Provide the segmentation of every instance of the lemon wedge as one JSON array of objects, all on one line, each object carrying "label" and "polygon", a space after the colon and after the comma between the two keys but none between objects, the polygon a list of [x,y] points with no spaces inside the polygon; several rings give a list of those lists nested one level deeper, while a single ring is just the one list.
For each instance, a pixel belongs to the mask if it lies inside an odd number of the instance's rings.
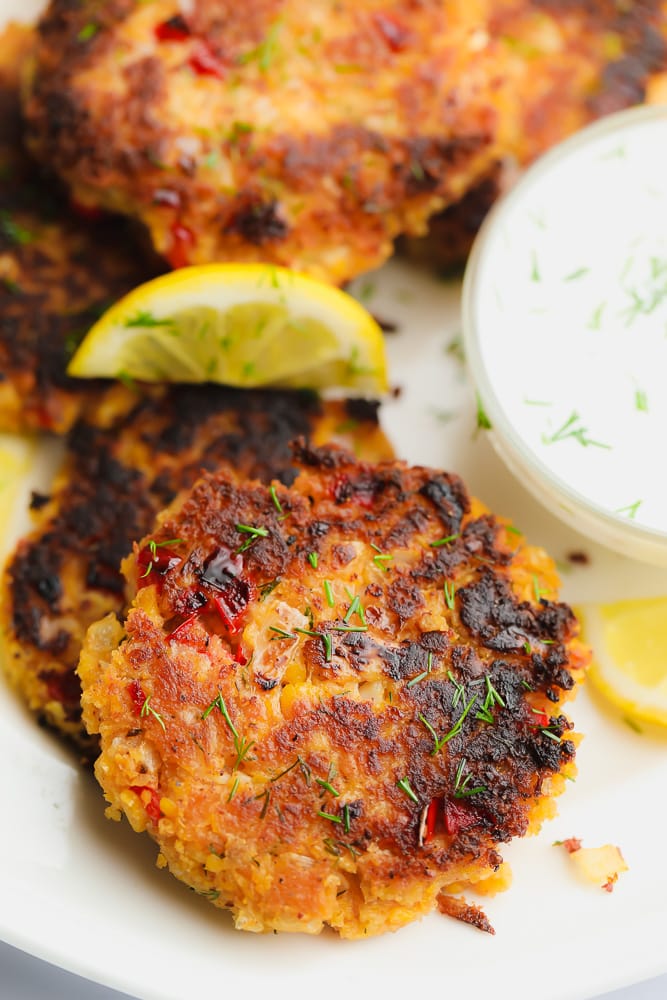
[{"label": "lemon wedge", "polygon": [[387,369],[383,335],[377,323],[355,299],[338,289],[286,269],[263,264],[216,264],[179,269],[140,286],[110,308],[87,334],[69,364],[69,376],[127,378],[151,382],[217,382],[238,387],[335,388],[378,395],[387,390]]},{"label": "lemon wedge", "polygon": [[[7,434],[0,434],[0,523],[6,528],[11,525],[16,514],[17,501],[23,484],[23,478],[29,470],[35,451],[33,440]],[[0,564],[8,548],[11,532],[0,534]]]},{"label": "lemon wedge", "polygon": [[587,676],[597,689],[632,720],[642,720],[667,727],[667,596],[597,605],[584,605],[578,609],[586,640],[593,647],[593,660]]}]

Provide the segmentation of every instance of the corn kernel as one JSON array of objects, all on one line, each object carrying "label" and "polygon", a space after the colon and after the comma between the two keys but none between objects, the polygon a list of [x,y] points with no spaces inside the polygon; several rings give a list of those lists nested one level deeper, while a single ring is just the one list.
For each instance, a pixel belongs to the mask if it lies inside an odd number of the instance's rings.
[{"label": "corn kernel", "polygon": [[283,689],[281,693],[280,700],[281,709],[283,714],[286,718],[292,718],[295,714],[299,696],[297,688],[292,684],[287,684]]},{"label": "corn kernel", "polygon": [[178,811],[178,807],[174,801],[167,797],[162,797],[160,800],[160,809],[163,814],[168,817],[174,817]]},{"label": "corn kernel", "polygon": [[225,863],[223,858],[221,858],[214,854],[209,854],[205,863],[206,870],[212,873],[217,873],[223,870]]},{"label": "corn kernel", "polygon": [[306,680],[306,669],[304,663],[298,660],[295,660],[290,663],[285,671],[284,676],[285,681],[289,684],[297,684]]}]

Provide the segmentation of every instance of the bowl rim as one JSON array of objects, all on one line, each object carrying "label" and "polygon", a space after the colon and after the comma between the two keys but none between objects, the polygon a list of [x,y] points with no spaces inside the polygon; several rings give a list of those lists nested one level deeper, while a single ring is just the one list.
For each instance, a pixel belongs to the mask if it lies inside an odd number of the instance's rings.
[{"label": "bowl rim", "polygon": [[[589,125],[558,144],[528,167],[513,187],[496,202],[484,221],[475,239],[464,273],[462,292],[462,326],[466,364],[479,399],[489,420],[494,440],[502,437],[504,445],[513,451],[513,462],[502,447],[496,448],[516,476],[516,464],[534,471],[560,498],[558,516],[566,520],[563,502],[580,509],[602,522],[605,545],[610,545],[609,535],[624,534],[626,541],[632,536],[644,550],[652,546],[667,556],[667,525],[664,531],[641,524],[601,507],[554,472],[526,443],[507,416],[496,393],[480,348],[478,307],[480,296],[479,274],[489,252],[490,237],[505,219],[542,178],[566,159],[571,159],[604,136],[661,123],[667,127],[667,104],[639,106],[613,113]],[[542,504],[549,507],[546,497],[531,490]]]}]

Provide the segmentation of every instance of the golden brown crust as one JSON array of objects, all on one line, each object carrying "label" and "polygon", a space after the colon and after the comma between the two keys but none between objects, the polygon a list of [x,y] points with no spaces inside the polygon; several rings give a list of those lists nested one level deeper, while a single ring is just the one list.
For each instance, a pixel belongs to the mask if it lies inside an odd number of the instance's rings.
[{"label": "golden brown crust", "polygon": [[[33,504],[39,523],[31,535],[20,542],[6,569],[1,615],[6,639],[9,677],[37,715],[71,738],[86,752],[92,749],[80,722],[80,688],[75,672],[86,627],[110,611],[121,612],[125,588],[119,567],[134,541],[148,532],[156,515],[182,489],[191,486],[203,469],[231,468],[238,476],[290,482],[294,475],[289,442],[303,433],[317,441],[340,440],[369,458],[389,457],[391,449],[377,423],[377,405],[366,401],[320,402],[309,393],[243,391],[214,386],[158,388],[140,396],[123,390],[119,413],[111,404],[113,397],[105,397],[87,421],[79,421],[67,436],[67,460],[50,497],[34,497]],[[126,414],[128,396],[134,403]]]},{"label": "golden brown crust", "polygon": [[440,271],[448,271],[465,261],[475,234],[492,203],[525,166],[555,144],[602,115],[647,101],[667,100],[667,5],[661,0],[620,5],[612,0],[506,0],[495,3],[486,30],[490,38],[483,40],[489,66],[495,66],[493,93],[489,97],[498,111],[500,121],[497,146],[498,165],[488,178],[472,189],[464,200],[430,220],[427,238],[407,240],[403,247],[411,257]]},{"label": "golden brown crust", "polygon": [[137,545],[124,570],[136,598],[122,629],[106,621],[90,629],[80,664],[85,724],[101,737],[102,752],[95,769],[116,816],[124,811],[136,829],[148,829],[173,872],[219,905],[230,907],[240,928],[318,931],[327,923],[349,938],[395,928],[433,907],[440,892],[493,882],[502,863],[498,845],[536,825],[573,766],[575,746],[562,706],[587,661],[571,610],[554,600],[557,579],[551,561],[471,499],[458,477],[400,463],[358,464],[342,451],[301,446],[297,457],[304,470],[291,489],[236,482],[223,475],[207,476],[159,518],[157,531]]},{"label": "golden brown crust", "polygon": [[12,24],[0,36],[0,429],[14,431],[44,429],[62,432],[68,429],[86,404],[98,398],[105,388],[101,382],[79,382],[65,377],[66,364],[75,346],[105,307],[140,282],[157,273],[157,264],[138,245],[126,221],[102,217],[90,220],[76,214],[58,180],[32,162],[22,148],[19,90],[19,73],[30,57],[34,38],[33,29]]},{"label": "golden brown crust", "polygon": [[64,0],[53,0],[41,22],[36,74],[26,108],[31,146],[56,166],[80,199],[136,215],[149,226],[156,248],[175,265],[223,259],[268,260],[341,282],[384,261],[399,233],[422,234],[431,215],[477,186],[499,162],[524,163],[596,116],[642,101],[653,74],[666,71],[667,7],[664,0],[620,5],[612,0],[480,0],[474,4],[457,0],[346,0],[336,5],[277,0],[239,4],[224,0],[198,0],[185,21],[175,1],[114,0],[95,13]]},{"label": "golden brown crust", "polygon": [[[444,19],[441,0],[397,0],[389,6],[376,0],[325,6],[287,0],[239,5],[222,0],[194,3],[184,38],[159,40],[160,28],[178,15],[177,3],[163,0],[147,5],[123,2],[107,3],[99,17],[68,3],[55,1],[41,22],[36,74],[26,110],[31,145],[40,157],[48,157],[82,199],[138,215],[149,225],[156,248],[175,264],[225,259],[267,260],[340,282],[383,262],[398,232],[423,230],[426,219],[446,201],[454,201],[488,163],[496,113],[478,93],[478,79],[464,75],[466,45],[474,24],[463,3],[451,3]],[[202,51],[216,69],[201,73]]]}]

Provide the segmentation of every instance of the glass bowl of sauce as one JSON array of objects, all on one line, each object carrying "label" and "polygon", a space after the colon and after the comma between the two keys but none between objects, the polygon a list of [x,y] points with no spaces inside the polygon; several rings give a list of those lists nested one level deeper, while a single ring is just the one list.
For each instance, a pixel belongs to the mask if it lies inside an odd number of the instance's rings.
[{"label": "glass bowl of sauce", "polygon": [[575,135],[538,161],[490,214],[478,236],[466,270],[463,294],[463,318],[466,356],[484,413],[489,418],[493,445],[526,487],[555,514],[578,530],[631,557],[667,566],[667,107],[645,107],[615,114]]}]

